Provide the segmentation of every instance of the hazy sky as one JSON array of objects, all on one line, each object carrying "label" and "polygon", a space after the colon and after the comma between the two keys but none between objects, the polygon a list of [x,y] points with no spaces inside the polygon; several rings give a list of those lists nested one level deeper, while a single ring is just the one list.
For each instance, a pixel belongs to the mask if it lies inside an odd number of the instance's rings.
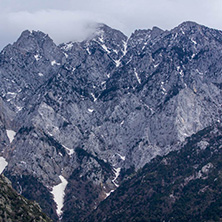
[{"label": "hazy sky", "polygon": [[22,31],[26,29],[35,30],[40,30],[48,34],[57,44],[63,42],[72,41],[79,41],[86,37],[92,30],[91,25],[96,22],[105,23],[112,27],[123,31],[126,35],[130,35],[135,29],[148,29],[157,26],[163,29],[171,29],[184,21],[194,21],[204,25],[222,30],[222,0],[0,0],[0,49],[9,43],[16,41]]}]

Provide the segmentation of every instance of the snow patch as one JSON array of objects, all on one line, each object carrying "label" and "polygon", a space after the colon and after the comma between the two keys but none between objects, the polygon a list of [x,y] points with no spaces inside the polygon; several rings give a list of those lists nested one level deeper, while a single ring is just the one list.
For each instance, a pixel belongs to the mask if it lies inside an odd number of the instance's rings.
[{"label": "snow patch", "polygon": [[63,204],[64,204],[65,189],[68,183],[66,179],[61,175],[59,177],[61,181],[61,183],[53,187],[51,193],[53,194],[55,203],[57,204],[57,209],[56,211],[58,216],[60,216],[62,213]]},{"label": "snow patch", "polygon": [[51,64],[52,66],[56,65],[60,65],[60,63],[57,63],[54,59],[52,62],[51,60]]},{"label": "snow patch", "polygon": [[136,77],[139,84],[141,84],[141,79],[139,77],[138,72],[137,74],[136,69],[134,69],[134,73]]},{"label": "snow patch", "polygon": [[35,61],[39,61],[41,58],[41,57],[38,53],[37,55],[34,55],[34,58],[37,60]]},{"label": "snow patch", "polygon": [[9,164],[8,163],[5,159],[4,157],[0,157],[0,174],[4,171],[5,167]]},{"label": "snow patch", "polygon": [[88,110],[91,114],[94,110],[92,109],[88,109]]},{"label": "snow patch", "polygon": [[6,130],[7,135],[11,144],[12,140],[13,141],[16,134],[16,132],[12,130]]},{"label": "snow patch", "polygon": [[91,53],[88,47],[87,48],[86,50],[89,55],[91,55]]},{"label": "snow patch", "polygon": [[45,75],[43,73],[39,73],[37,74],[41,77]]}]

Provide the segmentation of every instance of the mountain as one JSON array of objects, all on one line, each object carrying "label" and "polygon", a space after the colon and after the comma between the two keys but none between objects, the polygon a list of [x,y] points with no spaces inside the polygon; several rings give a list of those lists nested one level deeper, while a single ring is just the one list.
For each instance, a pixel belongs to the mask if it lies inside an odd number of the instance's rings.
[{"label": "mountain", "polygon": [[37,201],[45,212],[55,221],[82,221],[105,199],[115,190],[127,176],[140,169],[158,155],[162,156],[175,149],[187,138],[205,128],[221,121],[222,103],[221,89],[222,84],[221,73],[222,32],[202,26],[193,22],[185,22],[170,31],[164,31],[156,27],[150,30],[137,30],[128,38],[122,33],[103,24],[98,24],[94,34],[82,42],[72,42],[56,45],[49,36],[39,31],[24,31],[16,42],[5,47],[0,54],[0,148],[4,157],[8,163],[4,173],[12,182],[13,187],[27,198]]},{"label": "mountain", "polygon": [[34,202],[32,202],[17,194],[15,190],[11,187],[11,183],[10,182],[7,178],[0,174],[0,220],[3,221],[11,222],[15,221],[19,222],[25,221],[29,222],[33,221],[38,222],[50,222],[51,220],[44,214],[42,212],[38,204]]},{"label": "mountain", "polygon": [[221,209],[222,167],[222,151],[221,147],[222,139],[222,124],[217,124],[206,128],[186,139],[180,150],[174,151],[163,157],[159,156],[155,158],[136,174],[132,175],[123,182],[118,189],[105,200],[99,206],[86,221],[178,221],[221,221],[222,215]]}]

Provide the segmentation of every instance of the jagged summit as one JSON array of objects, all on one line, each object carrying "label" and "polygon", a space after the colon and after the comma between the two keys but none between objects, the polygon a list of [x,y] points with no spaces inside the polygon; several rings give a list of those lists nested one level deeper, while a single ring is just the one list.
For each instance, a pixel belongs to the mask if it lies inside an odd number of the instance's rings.
[{"label": "jagged summit", "polygon": [[[142,167],[157,155],[163,155],[174,149],[175,144],[179,145],[188,137],[215,122],[222,121],[221,59],[222,55],[221,32],[211,29],[187,22],[170,31],[164,31],[155,27],[151,30],[137,30],[128,38],[122,33],[103,24],[99,24],[95,35],[85,41],[65,43],[57,46],[48,36],[41,32],[24,31],[16,43],[5,48],[0,55],[0,92],[2,108],[0,116],[5,119],[0,121],[1,142],[4,155],[8,162],[5,172],[9,176],[17,190],[23,190],[24,195],[39,201],[41,206],[54,218],[59,218],[56,214],[56,202],[60,210],[63,205],[57,201],[62,199],[56,192],[50,193],[58,187],[66,185],[63,213],[63,221],[77,221],[87,217],[88,213],[97,207],[99,203],[115,190],[127,174]],[[7,139],[8,133],[13,131],[13,139]],[[38,189],[40,195],[35,195]],[[7,119],[7,126],[3,125]]]},{"label": "jagged summit", "polygon": [[22,50],[28,51],[32,51],[42,47],[46,44],[50,44],[50,47],[53,47],[54,44],[52,39],[46,34],[40,31],[32,31],[26,30],[22,32],[20,37],[19,38],[13,45],[18,48]]},{"label": "jagged summit", "polygon": [[186,22],[182,22],[182,23],[178,25],[178,28],[183,27],[188,27],[186,28],[190,27],[188,28],[192,27],[190,28],[198,26],[203,26],[193,21],[184,21]]}]

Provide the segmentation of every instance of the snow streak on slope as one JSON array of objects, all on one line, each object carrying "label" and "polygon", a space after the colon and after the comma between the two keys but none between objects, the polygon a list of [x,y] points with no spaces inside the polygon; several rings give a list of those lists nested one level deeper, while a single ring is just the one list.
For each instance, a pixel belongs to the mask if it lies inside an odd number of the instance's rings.
[{"label": "snow streak on slope", "polygon": [[61,183],[53,187],[52,191],[50,192],[53,194],[55,203],[57,204],[57,209],[56,211],[58,216],[60,216],[62,214],[62,210],[63,206],[65,193],[65,189],[68,183],[66,179],[61,175],[59,177],[61,181]]},{"label": "snow streak on slope", "polygon": [[5,167],[9,164],[8,163],[5,159],[4,157],[0,157],[0,174],[4,171]]},{"label": "snow streak on slope", "polygon": [[116,183],[116,179],[119,177],[121,169],[122,168],[115,168],[117,169],[114,168],[115,173],[115,177],[112,181],[115,186],[118,187],[120,186]]}]

